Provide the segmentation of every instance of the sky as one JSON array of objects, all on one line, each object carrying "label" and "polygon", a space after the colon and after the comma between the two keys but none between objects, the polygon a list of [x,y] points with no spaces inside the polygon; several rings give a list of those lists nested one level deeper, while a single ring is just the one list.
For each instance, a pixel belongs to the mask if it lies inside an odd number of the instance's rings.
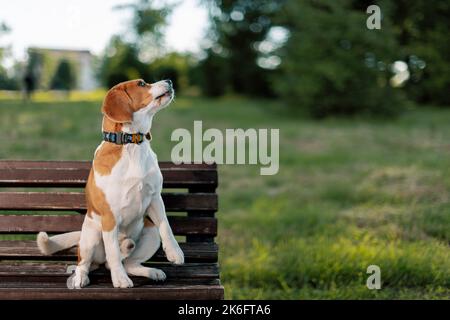
[{"label": "sky", "polygon": [[[0,46],[12,45],[14,58],[23,59],[26,48],[33,46],[51,48],[88,49],[95,54],[101,53],[112,35],[122,32],[126,29],[131,14],[125,10],[111,10],[116,5],[134,2],[129,0],[44,0],[34,1],[26,0],[0,0],[0,22],[5,22],[11,29],[10,33],[0,39]],[[208,21],[207,10],[201,6],[200,0],[181,0],[169,20],[169,24],[166,33],[166,44],[171,49],[179,51],[190,51],[195,52],[199,50],[201,41],[206,31]]]}]

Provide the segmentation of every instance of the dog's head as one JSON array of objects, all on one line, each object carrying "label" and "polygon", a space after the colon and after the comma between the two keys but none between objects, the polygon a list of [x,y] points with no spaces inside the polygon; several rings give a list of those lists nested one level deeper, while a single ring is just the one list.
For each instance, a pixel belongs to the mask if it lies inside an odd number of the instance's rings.
[{"label": "dog's head", "polygon": [[135,112],[144,112],[155,113],[170,104],[174,96],[174,92],[171,80],[165,80],[150,84],[141,79],[136,80],[132,80],[120,83],[109,90],[104,100],[102,107],[102,113],[110,120],[116,123],[128,123],[133,122],[133,116]]}]

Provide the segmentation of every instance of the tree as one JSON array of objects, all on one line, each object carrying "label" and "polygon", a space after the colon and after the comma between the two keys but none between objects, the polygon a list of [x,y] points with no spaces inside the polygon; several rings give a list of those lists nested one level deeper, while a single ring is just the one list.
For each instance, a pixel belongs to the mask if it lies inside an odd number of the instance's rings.
[{"label": "tree", "polygon": [[190,67],[195,63],[196,59],[192,55],[188,53],[171,52],[163,56],[152,61],[150,69],[152,76],[151,80],[156,81],[164,79],[168,79],[172,80],[173,86],[178,92],[184,90],[189,86],[191,79],[190,80],[191,75],[190,72],[192,68]]},{"label": "tree", "polygon": [[56,90],[62,90],[69,91],[75,88],[76,82],[76,78],[74,70],[70,62],[66,59],[62,59],[59,64],[51,81],[50,88]]},{"label": "tree", "polygon": [[400,110],[404,102],[399,89],[392,88],[389,84],[389,79],[392,75],[389,67],[399,56],[399,48],[388,20],[383,20],[383,31],[366,29],[367,14],[362,10],[353,10],[351,1],[299,0],[290,2],[279,12],[277,22],[289,30],[288,42],[278,51],[282,62],[273,82],[274,86],[281,97],[293,107],[307,110],[316,117],[322,117],[332,114],[348,114],[365,113],[383,115],[394,115]]},{"label": "tree", "polygon": [[[8,26],[4,23],[0,23],[0,36],[2,36],[4,34],[8,33],[10,30]],[[1,48],[0,46],[0,61],[2,60],[4,52],[4,48]]]},{"label": "tree", "polygon": [[207,55],[206,58],[199,63],[198,67],[193,70],[194,75],[204,94],[211,97],[217,97],[225,94],[231,87],[230,79],[231,77],[229,73],[230,69],[228,68],[229,62],[226,58],[216,54],[210,49],[206,51]]},{"label": "tree", "polygon": [[154,60],[160,57],[163,53],[163,29],[166,25],[167,18],[171,11],[171,7],[167,6],[159,7],[155,7],[153,2],[148,0],[140,0],[132,4],[121,5],[114,8],[118,10],[132,10],[133,16],[126,34],[118,35],[114,35],[111,39],[109,44],[102,59],[99,75],[100,80],[105,86],[110,87],[120,82],[136,78],[151,79],[152,75],[150,63]]},{"label": "tree", "polygon": [[284,1],[254,0],[209,0],[210,8],[210,18],[212,26],[209,37],[211,45],[205,50],[206,58],[200,63],[199,67],[204,78],[201,82],[205,93],[212,95],[222,95],[227,87],[237,93],[261,96],[269,96],[273,93],[268,79],[271,71],[258,64],[258,58],[261,54],[257,45],[265,39],[273,24],[272,20]]},{"label": "tree", "polygon": [[450,85],[450,43],[448,39],[449,27],[450,5],[449,1],[439,1],[431,5],[429,1],[421,0],[409,1],[403,0],[395,1],[382,1],[381,6],[388,8],[386,12],[393,24],[395,36],[402,47],[401,52],[403,60],[407,62],[412,79],[406,83],[405,89],[410,97],[421,103],[431,103],[450,106],[450,96],[448,92]]},{"label": "tree", "polygon": [[25,91],[26,99],[31,99],[34,91],[38,88],[41,81],[42,71],[42,66],[44,59],[42,52],[30,48],[27,53],[28,55],[27,61],[24,72],[23,77],[23,82]]},{"label": "tree", "polygon": [[[19,81],[17,77],[17,75],[10,75],[5,67],[3,67],[2,63],[4,56],[10,54],[10,48],[6,47],[7,48],[1,48],[0,46],[0,89],[13,90],[18,90],[20,86]],[[0,23],[0,37],[4,34],[8,33],[11,29],[4,23]]]},{"label": "tree", "polygon": [[114,36],[111,40],[102,59],[99,75],[101,80],[105,86],[109,88],[121,82],[136,78],[148,79],[150,77],[150,73],[148,65],[140,61],[138,57],[138,51],[135,45],[126,42],[119,36]]}]

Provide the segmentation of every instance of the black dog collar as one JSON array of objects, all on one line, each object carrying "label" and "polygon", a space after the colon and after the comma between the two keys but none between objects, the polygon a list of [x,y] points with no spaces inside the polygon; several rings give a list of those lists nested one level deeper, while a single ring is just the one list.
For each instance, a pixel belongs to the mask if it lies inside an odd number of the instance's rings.
[{"label": "black dog collar", "polygon": [[105,132],[104,130],[103,135],[103,140],[109,142],[114,143],[120,145],[127,144],[131,143],[140,144],[144,141],[144,137],[145,138],[150,141],[151,141],[152,137],[149,131],[147,134],[139,133],[133,133],[133,134],[121,132]]}]

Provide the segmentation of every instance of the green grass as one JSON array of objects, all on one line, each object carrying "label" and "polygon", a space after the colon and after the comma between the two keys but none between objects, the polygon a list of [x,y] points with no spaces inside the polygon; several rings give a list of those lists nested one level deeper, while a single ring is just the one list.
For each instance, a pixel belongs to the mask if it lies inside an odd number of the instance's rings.
[{"label": "green grass", "polygon": [[[169,160],[171,148],[176,144],[170,141],[171,130],[181,127],[192,129],[194,120],[203,120],[203,128],[280,128],[280,172],[274,176],[259,176],[259,166],[243,166],[221,165],[219,171],[219,236],[221,272],[227,298],[290,299],[322,298],[399,299],[448,299],[450,295],[450,118],[450,110],[426,108],[413,110],[396,120],[334,119],[318,121],[290,116],[287,109],[279,102],[231,97],[215,100],[181,97],[170,107],[159,114],[154,120],[152,145],[160,160]],[[100,140],[100,102],[91,97],[79,101],[57,102],[43,95],[37,102],[29,104],[7,99],[0,101],[0,159],[90,159]],[[368,290],[365,285],[367,277],[366,268],[372,264],[380,266],[382,274],[382,290]]]}]

